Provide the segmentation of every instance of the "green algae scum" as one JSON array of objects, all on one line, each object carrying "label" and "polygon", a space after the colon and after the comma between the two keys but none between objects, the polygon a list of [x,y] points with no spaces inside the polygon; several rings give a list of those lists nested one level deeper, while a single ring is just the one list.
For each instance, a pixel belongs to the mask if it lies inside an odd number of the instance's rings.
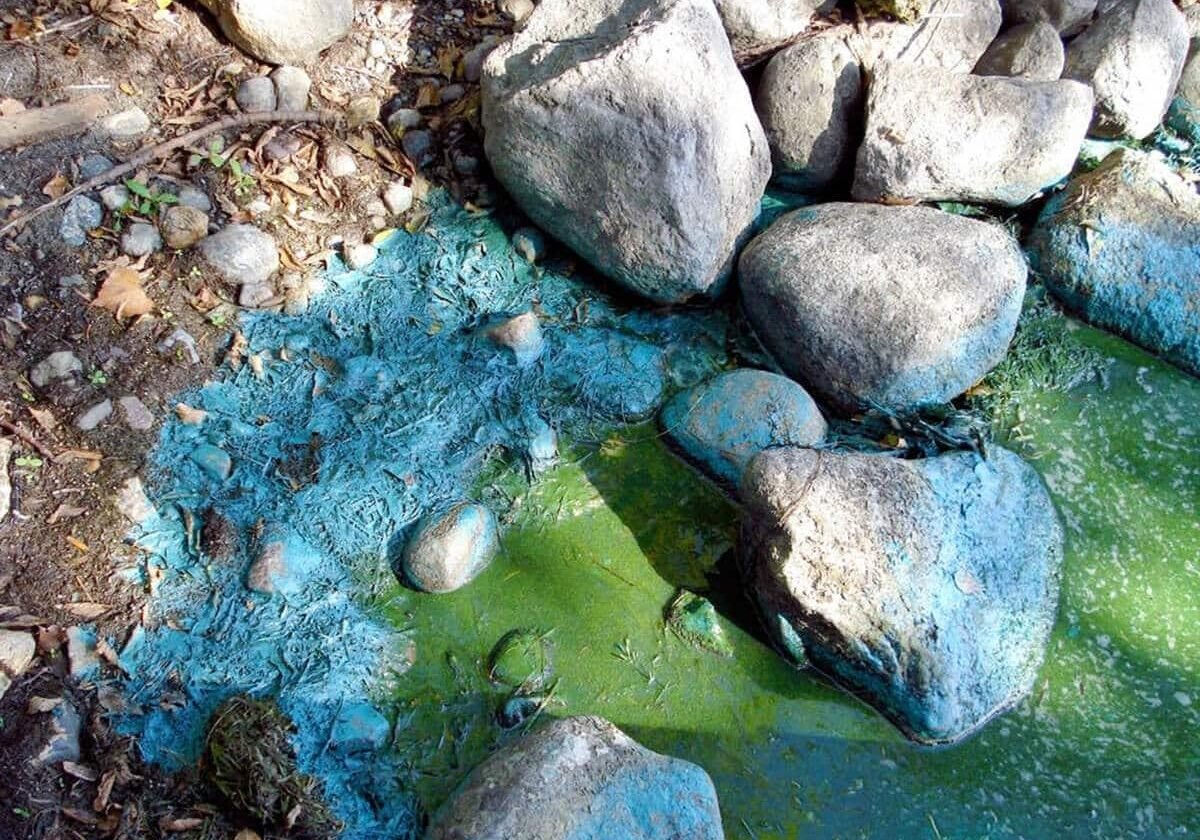
[{"label": "green algae scum", "polygon": [[[910,745],[877,715],[816,677],[792,669],[763,644],[753,618],[734,593],[722,557],[733,543],[737,513],[718,491],[681,464],[647,426],[617,431],[594,447],[575,447],[565,463],[519,494],[501,558],[471,587],[437,598],[399,591],[389,612],[414,642],[418,658],[397,696],[399,713],[411,721],[396,745],[414,771],[411,780],[425,808],[435,809],[492,745],[509,737],[495,723],[513,689],[488,678],[487,653],[513,628],[536,630],[553,644],[553,678],[537,694],[530,715],[602,714],[650,748],[697,762],[713,776],[731,838],[873,837],[881,835],[930,838],[1192,836],[1200,821],[1193,791],[1200,778],[1200,748],[1196,736],[1200,650],[1200,383],[1118,339],[1056,317],[1067,352],[1095,351],[1100,374],[1064,392],[1008,382],[1021,400],[1008,439],[1039,469],[1048,483],[1069,535],[1059,619],[1035,693],[960,746],[928,750]],[[680,588],[710,590],[733,655],[728,659],[692,645],[665,626],[664,611]]]},{"label": "green algae scum", "polygon": [[[495,221],[442,205],[423,234],[394,236],[371,273],[333,273],[333,288],[308,317],[257,316],[244,324],[250,351],[266,359],[262,378],[244,370],[183,399],[210,412],[202,430],[175,422],[164,430],[152,483],[160,515],[135,535],[148,560],[130,575],[159,574],[159,624],[121,650],[132,706],[119,722],[151,759],[176,768],[199,758],[212,713],[235,694],[275,698],[294,726],[297,767],[319,781],[348,838],[414,837],[470,770],[495,748],[556,716],[600,714],[652,750],[693,761],[712,775],[730,838],[877,837],[1187,837],[1200,830],[1198,716],[1200,705],[1200,382],[1114,337],[1077,324],[1041,304],[1030,308],[1009,358],[973,397],[996,419],[995,436],[1034,464],[1051,490],[1068,538],[1058,619],[1034,692],[965,742],[941,750],[914,747],[880,716],[811,672],[793,669],[766,644],[732,562],[739,510],[667,447],[649,415],[673,393],[754,358],[723,308],[632,312],[559,268],[536,269],[514,255]],[[501,518],[500,556],[471,584],[444,595],[405,588],[389,568],[423,513],[461,497],[486,502]],[[295,567],[274,596],[246,592],[247,550],[225,563],[202,555],[189,523],[215,511],[247,530],[276,534]],[[495,318],[531,307],[548,326],[544,362],[518,365],[479,335]],[[546,438],[558,432],[559,463],[545,469]],[[228,457],[228,469],[206,470],[197,452]]]}]

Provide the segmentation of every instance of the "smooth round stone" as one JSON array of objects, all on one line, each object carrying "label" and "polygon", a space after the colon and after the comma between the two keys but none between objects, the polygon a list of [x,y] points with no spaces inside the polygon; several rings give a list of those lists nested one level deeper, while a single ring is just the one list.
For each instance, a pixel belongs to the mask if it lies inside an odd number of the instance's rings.
[{"label": "smooth round stone", "polygon": [[460,502],[443,514],[422,520],[404,550],[401,560],[402,569],[408,581],[423,592],[444,593],[456,590],[469,583],[487,568],[499,550],[499,533],[497,519],[488,508],[477,503]]},{"label": "smooth round stone", "polygon": [[786,377],[765,371],[745,369],[728,372],[676,396],[662,410],[660,421],[668,440],[709,476],[727,485],[736,487],[746,467],[755,455],[772,446],[811,446],[822,441],[827,431],[827,424],[817,405],[804,388]]}]

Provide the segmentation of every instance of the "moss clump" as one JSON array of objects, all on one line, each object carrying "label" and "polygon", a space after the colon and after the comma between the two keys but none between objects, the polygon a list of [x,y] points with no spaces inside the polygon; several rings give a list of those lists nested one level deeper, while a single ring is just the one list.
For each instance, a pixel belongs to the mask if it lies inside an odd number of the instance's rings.
[{"label": "moss clump", "polygon": [[294,726],[273,701],[234,696],[217,709],[211,721],[202,762],[203,777],[241,818],[264,830],[278,832],[303,840],[323,840],[337,835],[341,827],[321,798],[319,782],[299,772],[290,739]]},{"label": "moss clump", "polygon": [[706,599],[689,591],[681,591],[667,607],[665,618],[667,627],[682,640],[693,646],[724,657],[732,657],[733,649],[719,621],[718,615],[713,605]]},{"label": "moss clump", "polygon": [[929,0],[857,0],[857,5],[865,17],[889,16],[901,22],[910,23],[916,21],[928,13],[930,5]]}]

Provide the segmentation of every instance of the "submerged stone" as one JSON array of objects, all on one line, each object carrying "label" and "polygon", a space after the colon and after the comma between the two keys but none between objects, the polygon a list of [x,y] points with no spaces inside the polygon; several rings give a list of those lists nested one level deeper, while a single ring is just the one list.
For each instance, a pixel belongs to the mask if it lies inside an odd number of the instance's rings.
[{"label": "submerged stone", "polygon": [[764,448],[781,445],[808,446],[821,442],[827,430],[827,424],[818,407],[803,387],[781,375],[759,370],[742,369],[725,373],[675,397],[665,405],[660,417],[660,423],[668,439],[711,477],[736,488],[747,463]]},{"label": "submerged stone", "polygon": [[378,749],[385,745],[390,734],[390,723],[374,706],[366,702],[352,702],[343,705],[333,724],[330,736],[330,743],[332,748],[344,753],[364,752]]},{"label": "submerged stone", "polygon": [[665,620],[668,628],[688,644],[721,656],[729,657],[733,656],[733,649],[721,625],[715,608],[710,601],[692,592],[682,591],[668,606],[665,615]]},{"label": "submerged stone", "polygon": [[405,547],[401,559],[402,569],[409,582],[422,591],[433,593],[451,592],[467,584],[484,571],[495,556],[499,547],[498,525],[494,514],[485,506],[469,502],[460,502],[441,515],[428,517],[418,524],[416,531]]},{"label": "submerged stone", "polygon": [[1091,323],[1115,331],[1194,374],[1200,376],[1200,200],[1194,188],[1158,157],[1124,148],[1108,156],[1095,171],[1078,176],[1048,202],[1030,236],[1028,246],[1031,264],[1052,292]]},{"label": "submerged stone", "polygon": [[724,837],[716,794],[710,777],[697,765],[646,750],[606,720],[596,717],[574,717],[556,721],[502,748],[477,766],[431,821],[427,840],[598,840],[602,838],[637,838],[641,840],[720,840]]},{"label": "submerged stone", "polygon": [[548,633],[534,630],[513,630],[502,637],[490,654],[488,677],[495,683],[527,692],[540,690],[547,685],[553,676],[553,647]]},{"label": "submerged stone", "polygon": [[661,405],[665,387],[664,354],[658,347],[611,329],[584,327],[573,332],[568,340],[560,342],[550,364],[550,376],[556,387],[576,389],[579,399],[606,419],[627,422],[645,420]]},{"label": "submerged stone", "polygon": [[752,461],[741,490],[745,505],[739,549],[747,586],[778,646],[793,658],[812,665],[881,712],[911,738],[924,743],[957,742],[1021,699],[1033,686],[1056,615],[1063,535],[1052,502],[1036,472],[1014,453],[992,446],[986,459],[965,451],[914,462],[876,455],[826,453],[796,448],[771,449]]}]

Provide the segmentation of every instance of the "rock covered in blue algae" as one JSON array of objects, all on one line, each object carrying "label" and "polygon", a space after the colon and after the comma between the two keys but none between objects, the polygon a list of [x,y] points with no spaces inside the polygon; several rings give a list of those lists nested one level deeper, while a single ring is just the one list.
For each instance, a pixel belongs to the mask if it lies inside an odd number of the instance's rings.
[{"label": "rock covered in blue algae", "polygon": [[560,335],[549,363],[549,376],[556,387],[573,390],[578,400],[605,419],[626,422],[635,422],[649,418],[661,406],[666,385],[664,353],[658,347],[618,331],[606,328],[584,327],[573,331],[569,336]]},{"label": "rock covered in blue algae", "polygon": [[676,396],[666,404],[660,416],[660,422],[668,440],[708,475],[735,488],[746,466],[762,450],[772,446],[811,446],[821,441],[826,434],[827,424],[818,407],[802,386],[783,376],[760,370],[743,369],[728,372]]},{"label": "rock covered in blue algae", "polygon": [[505,320],[487,331],[488,337],[497,344],[511,350],[519,367],[526,367],[537,361],[542,355],[545,344],[543,333],[537,315],[530,311]]},{"label": "rock covered in blue algae", "polygon": [[1141,139],[1152,133],[1161,121],[1171,101],[1182,71],[1189,45],[1188,29],[1182,14],[1170,0],[1118,0],[1101,5],[1100,15],[1068,48],[1064,77],[1091,84],[1097,102],[1090,133],[1099,137]]},{"label": "rock covered in blue algae", "polygon": [[533,221],[617,283],[657,302],[675,302],[718,292],[729,275],[735,251],[753,223],[770,174],[769,150],[745,83],[735,63],[720,17],[711,0],[542,0],[519,33],[490,53],[483,66],[482,105],[486,152],[496,176]]},{"label": "rock covered in blue algae", "polygon": [[418,523],[416,530],[405,546],[401,560],[403,573],[411,584],[422,591],[432,593],[446,593],[456,590],[469,583],[485,570],[494,558],[499,548],[499,532],[497,520],[491,510],[479,503],[459,502],[443,513],[428,516]]},{"label": "rock covered in blue algae", "polygon": [[1018,321],[1028,268],[1015,240],[1001,227],[924,207],[834,203],[799,209],[781,217],[745,249],[739,263],[742,302],[751,325],[781,368],[832,407],[849,413],[873,404],[900,411],[951,400],[977,382],[1004,357]]},{"label": "rock covered in blue algae", "polygon": [[1078,176],[1048,202],[1026,242],[1032,267],[1053,293],[1089,322],[1120,334],[1194,374],[1200,376],[1200,198],[1193,187],[1156,156],[1122,148],[1108,156],[1096,170]]},{"label": "rock covered in blue algae", "polygon": [[1033,686],[1055,618],[1062,556],[1062,531],[1052,503],[1036,472],[1012,452],[993,446],[986,459],[966,451],[913,462],[879,455],[837,454],[797,448],[768,449],[749,465],[742,486],[744,509],[739,550],[747,587],[780,651],[797,664],[810,664],[881,712],[911,738],[922,743],[951,743],[966,736],[1024,697]]},{"label": "rock covered in blue algae", "polygon": [[191,454],[191,460],[210,478],[217,481],[226,481],[232,473],[233,465],[232,459],[228,452],[217,446],[206,443],[201,443],[194,448]]},{"label": "rock covered in blue algae", "polygon": [[331,729],[329,741],[332,749],[344,754],[377,750],[385,745],[391,730],[389,722],[374,706],[366,702],[352,702],[343,704],[336,717]]},{"label": "rock covered in blue algae", "polygon": [[1018,206],[1071,172],[1092,117],[1093,97],[1088,85],[1066,80],[1045,81],[955,73],[937,68],[898,64],[878,66],[868,86],[866,136],[858,151],[852,195],[860,201],[959,201]]},{"label": "rock covered in blue algae", "polygon": [[427,834],[428,840],[606,840],[621,838],[644,840],[724,840],[716,792],[706,771],[687,761],[657,754],[639,745],[609,722],[599,717],[581,716],[554,721],[495,752],[474,769],[435,816]]},{"label": "rock covered in blue algae", "polygon": [[321,558],[317,551],[297,535],[279,525],[267,529],[259,543],[258,552],[247,573],[246,580],[247,589],[270,596],[276,594],[291,595],[303,592],[314,571],[321,565]]}]

